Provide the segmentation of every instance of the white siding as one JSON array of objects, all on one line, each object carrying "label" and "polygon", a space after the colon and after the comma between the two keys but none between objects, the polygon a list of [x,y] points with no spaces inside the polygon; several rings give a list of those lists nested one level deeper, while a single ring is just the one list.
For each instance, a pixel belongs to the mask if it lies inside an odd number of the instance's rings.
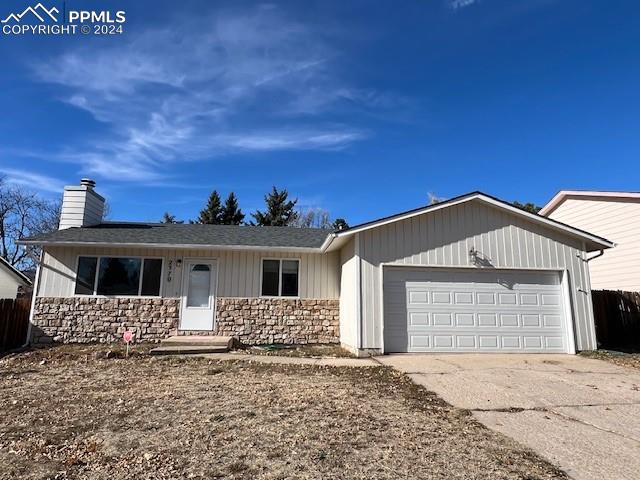
[{"label": "white siding", "polygon": [[11,298],[15,299],[17,296],[18,288],[21,284],[14,275],[6,271],[5,267],[2,265],[0,265],[0,299]]},{"label": "white siding", "polygon": [[640,291],[640,200],[634,199],[626,200],[613,198],[583,197],[568,197],[554,210],[547,216],[551,218],[603,237],[616,243],[616,247],[605,251],[603,256],[589,262],[592,289],[598,289]]},{"label": "white siding", "polygon": [[79,227],[99,224],[102,220],[104,211],[104,199],[86,186],[78,186],[76,187],[65,187],[61,212],[59,229],[64,229],[72,227]]},{"label": "white siding", "polygon": [[481,260],[486,268],[550,269],[568,270],[576,334],[576,346],[579,350],[596,348],[588,274],[582,243],[574,238],[528,221],[518,216],[476,201],[472,201],[389,224],[360,233],[360,256],[362,260],[362,334],[363,348],[382,349],[382,264],[465,267],[474,267],[469,251],[473,248],[479,252]]},{"label": "white siding", "polygon": [[340,250],[341,273],[340,288],[340,339],[341,343],[354,349],[357,348],[357,305],[358,293],[357,258],[355,254],[355,240],[353,239]]},{"label": "white siding", "polygon": [[[38,296],[68,297],[74,295],[76,262],[79,255],[100,255],[162,257],[164,261],[162,292],[164,297],[178,297],[180,293],[182,272],[176,268],[176,260],[192,257],[201,257],[216,258],[218,262],[218,280],[217,295],[221,297],[260,297],[260,285],[261,259],[265,257],[274,258],[300,258],[300,298],[313,299],[335,299],[339,297],[339,253],[319,254],[260,251],[230,251],[129,248],[92,248],[48,247],[45,252]],[[169,281],[169,263],[174,267]]]}]

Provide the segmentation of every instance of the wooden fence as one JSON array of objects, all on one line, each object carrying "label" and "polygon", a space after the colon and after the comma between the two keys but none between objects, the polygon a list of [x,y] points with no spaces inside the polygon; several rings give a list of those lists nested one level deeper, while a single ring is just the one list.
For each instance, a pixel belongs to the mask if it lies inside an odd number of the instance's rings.
[{"label": "wooden fence", "polygon": [[629,292],[604,290],[596,291],[595,289],[592,293],[597,340],[600,348],[640,350],[640,292]]},{"label": "wooden fence", "polygon": [[27,335],[31,302],[31,298],[21,298],[19,299],[0,299],[0,352],[9,350],[20,347],[25,343]]}]

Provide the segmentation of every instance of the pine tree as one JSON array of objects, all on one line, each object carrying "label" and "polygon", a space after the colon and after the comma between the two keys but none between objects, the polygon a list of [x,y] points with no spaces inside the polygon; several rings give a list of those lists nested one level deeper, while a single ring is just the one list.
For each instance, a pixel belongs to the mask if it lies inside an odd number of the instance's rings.
[{"label": "pine tree", "polygon": [[341,218],[336,218],[332,224],[332,228],[335,230],[341,230],[349,228],[349,226],[345,219]]},{"label": "pine tree", "polygon": [[237,197],[235,195],[232,191],[228,196],[222,209],[221,218],[220,224],[231,225],[240,225],[245,217],[238,205]]},{"label": "pine tree", "polygon": [[198,218],[195,223],[204,224],[220,224],[221,220],[222,210],[220,197],[217,191],[215,190],[210,194],[207,205],[200,213]]},{"label": "pine tree", "polygon": [[161,221],[161,223],[168,224],[181,224],[185,222],[182,220],[177,220],[175,215],[173,215],[169,212],[165,212]]},{"label": "pine tree", "polygon": [[288,193],[286,189],[278,191],[274,185],[272,192],[265,196],[266,209],[265,213],[259,210],[251,214],[255,220],[255,224],[261,226],[286,226],[295,222],[297,216],[294,209],[298,199],[288,200]]}]

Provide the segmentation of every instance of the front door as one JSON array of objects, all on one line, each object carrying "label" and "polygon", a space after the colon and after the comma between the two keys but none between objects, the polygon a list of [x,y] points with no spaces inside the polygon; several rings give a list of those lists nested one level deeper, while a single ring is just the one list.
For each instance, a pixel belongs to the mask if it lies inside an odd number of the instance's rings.
[{"label": "front door", "polygon": [[213,330],[215,313],[215,299],[217,272],[217,264],[215,260],[198,259],[185,261],[183,270],[181,319],[180,330]]}]

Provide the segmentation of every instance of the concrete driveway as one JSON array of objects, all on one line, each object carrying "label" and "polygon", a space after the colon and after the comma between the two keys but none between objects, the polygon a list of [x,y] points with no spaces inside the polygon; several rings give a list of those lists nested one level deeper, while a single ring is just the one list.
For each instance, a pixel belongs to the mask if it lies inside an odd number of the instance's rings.
[{"label": "concrete driveway", "polygon": [[436,393],[455,407],[471,410],[479,421],[529,447],[561,468],[576,480],[607,479],[640,479],[640,371],[616,366],[603,361],[568,355],[523,355],[463,354],[437,355],[395,354],[377,358],[384,364],[392,366],[410,376],[413,381]]}]

